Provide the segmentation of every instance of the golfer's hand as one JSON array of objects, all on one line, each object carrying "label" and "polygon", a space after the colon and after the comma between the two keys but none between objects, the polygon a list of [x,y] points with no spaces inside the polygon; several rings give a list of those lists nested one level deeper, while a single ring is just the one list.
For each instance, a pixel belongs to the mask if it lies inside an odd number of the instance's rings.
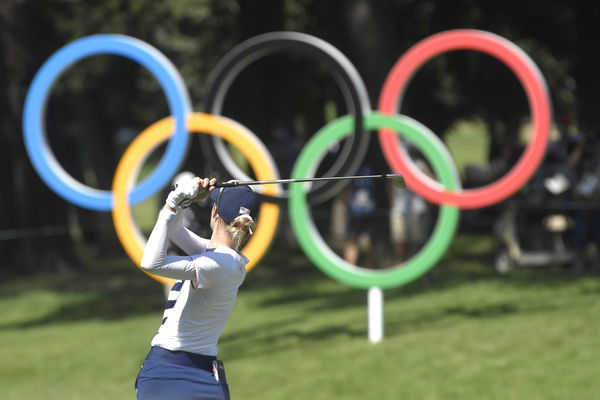
[{"label": "golfer's hand", "polygon": [[195,197],[198,196],[199,187],[197,179],[200,178],[195,178],[193,179],[176,183],[175,188],[171,191],[167,197],[166,202],[166,206],[167,206],[174,210],[178,210],[182,208],[187,208]]},{"label": "golfer's hand", "polygon": [[192,200],[192,202],[195,202],[203,200],[207,198],[211,192],[215,189],[215,185],[217,184],[217,178],[201,178],[197,177],[192,179],[197,187],[197,194]]}]

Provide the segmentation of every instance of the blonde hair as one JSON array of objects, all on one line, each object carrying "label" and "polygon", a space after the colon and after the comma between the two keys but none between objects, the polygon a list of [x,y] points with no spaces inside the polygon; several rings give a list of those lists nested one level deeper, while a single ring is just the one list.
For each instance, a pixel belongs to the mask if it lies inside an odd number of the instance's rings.
[{"label": "blonde hair", "polygon": [[243,214],[235,218],[230,224],[226,225],[226,230],[231,234],[233,243],[232,244],[234,250],[238,250],[242,248],[247,242],[250,238],[254,231],[256,224],[252,217],[249,215]]}]

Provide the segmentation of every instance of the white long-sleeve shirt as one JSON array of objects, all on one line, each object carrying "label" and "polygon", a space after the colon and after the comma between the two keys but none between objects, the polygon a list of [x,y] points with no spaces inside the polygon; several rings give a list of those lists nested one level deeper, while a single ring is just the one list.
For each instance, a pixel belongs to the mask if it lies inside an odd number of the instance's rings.
[{"label": "white long-sleeve shirt", "polygon": [[[158,332],[152,340],[152,345],[172,350],[181,350],[211,356],[217,356],[218,352],[217,344],[236,299],[238,290],[245,277],[247,260],[245,256],[230,248],[220,246],[213,249],[206,249],[209,241],[196,235],[183,226],[181,216],[172,211],[163,209],[159,214],[158,219],[145,247],[141,267],[153,274],[178,280],[173,286],[168,298],[162,322]],[[169,239],[189,256],[167,256],[167,245]]]}]

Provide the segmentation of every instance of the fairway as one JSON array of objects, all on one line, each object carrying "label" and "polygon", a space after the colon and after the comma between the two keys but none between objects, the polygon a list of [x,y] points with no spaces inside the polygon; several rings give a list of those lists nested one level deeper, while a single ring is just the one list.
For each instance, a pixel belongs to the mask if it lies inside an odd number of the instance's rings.
[{"label": "fairway", "polygon": [[[597,359],[600,296],[600,278],[574,279],[568,269],[553,268],[514,271],[506,276],[498,276],[489,264],[494,239],[462,234],[456,238],[446,255],[426,280],[421,279],[405,287],[385,292],[385,340],[374,346],[367,342],[366,293],[332,281],[313,267],[301,253],[272,253],[248,276],[220,343],[220,356],[226,364],[232,399],[319,399],[596,399],[600,390],[600,368]],[[135,269],[123,258],[94,265],[88,277],[78,274],[1,280],[0,288],[0,358],[5,361],[0,368],[2,399],[134,399],[133,382],[162,316],[163,299],[160,286]]]}]

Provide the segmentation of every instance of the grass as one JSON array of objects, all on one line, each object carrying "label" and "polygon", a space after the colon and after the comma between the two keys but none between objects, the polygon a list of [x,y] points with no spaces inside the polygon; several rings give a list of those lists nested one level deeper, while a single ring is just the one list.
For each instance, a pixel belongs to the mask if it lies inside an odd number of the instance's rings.
[{"label": "grass", "polygon": [[[506,276],[497,276],[489,265],[495,242],[490,238],[463,234],[455,239],[450,250],[429,276],[404,287],[385,292],[385,340],[374,346],[367,342],[366,292],[341,285],[319,273],[301,253],[272,251],[248,277],[220,344],[220,357],[225,361],[233,399],[522,399],[595,399],[600,391],[598,356],[600,316],[600,280],[593,277],[574,279],[568,269],[517,270]],[[0,360],[0,385],[3,399],[134,399],[133,382],[162,315],[163,289],[123,259],[99,261],[88,272],[6,279],[0,284]]]},{"label": "grass", "polygon": [[476,165],[487,164],[489,155],[490,138],[485,125],[481,122],[473,121],[460,121],[453,125],[445,136],[444,140],[461,175],[464,174],[464,168],[468,165]]}]

